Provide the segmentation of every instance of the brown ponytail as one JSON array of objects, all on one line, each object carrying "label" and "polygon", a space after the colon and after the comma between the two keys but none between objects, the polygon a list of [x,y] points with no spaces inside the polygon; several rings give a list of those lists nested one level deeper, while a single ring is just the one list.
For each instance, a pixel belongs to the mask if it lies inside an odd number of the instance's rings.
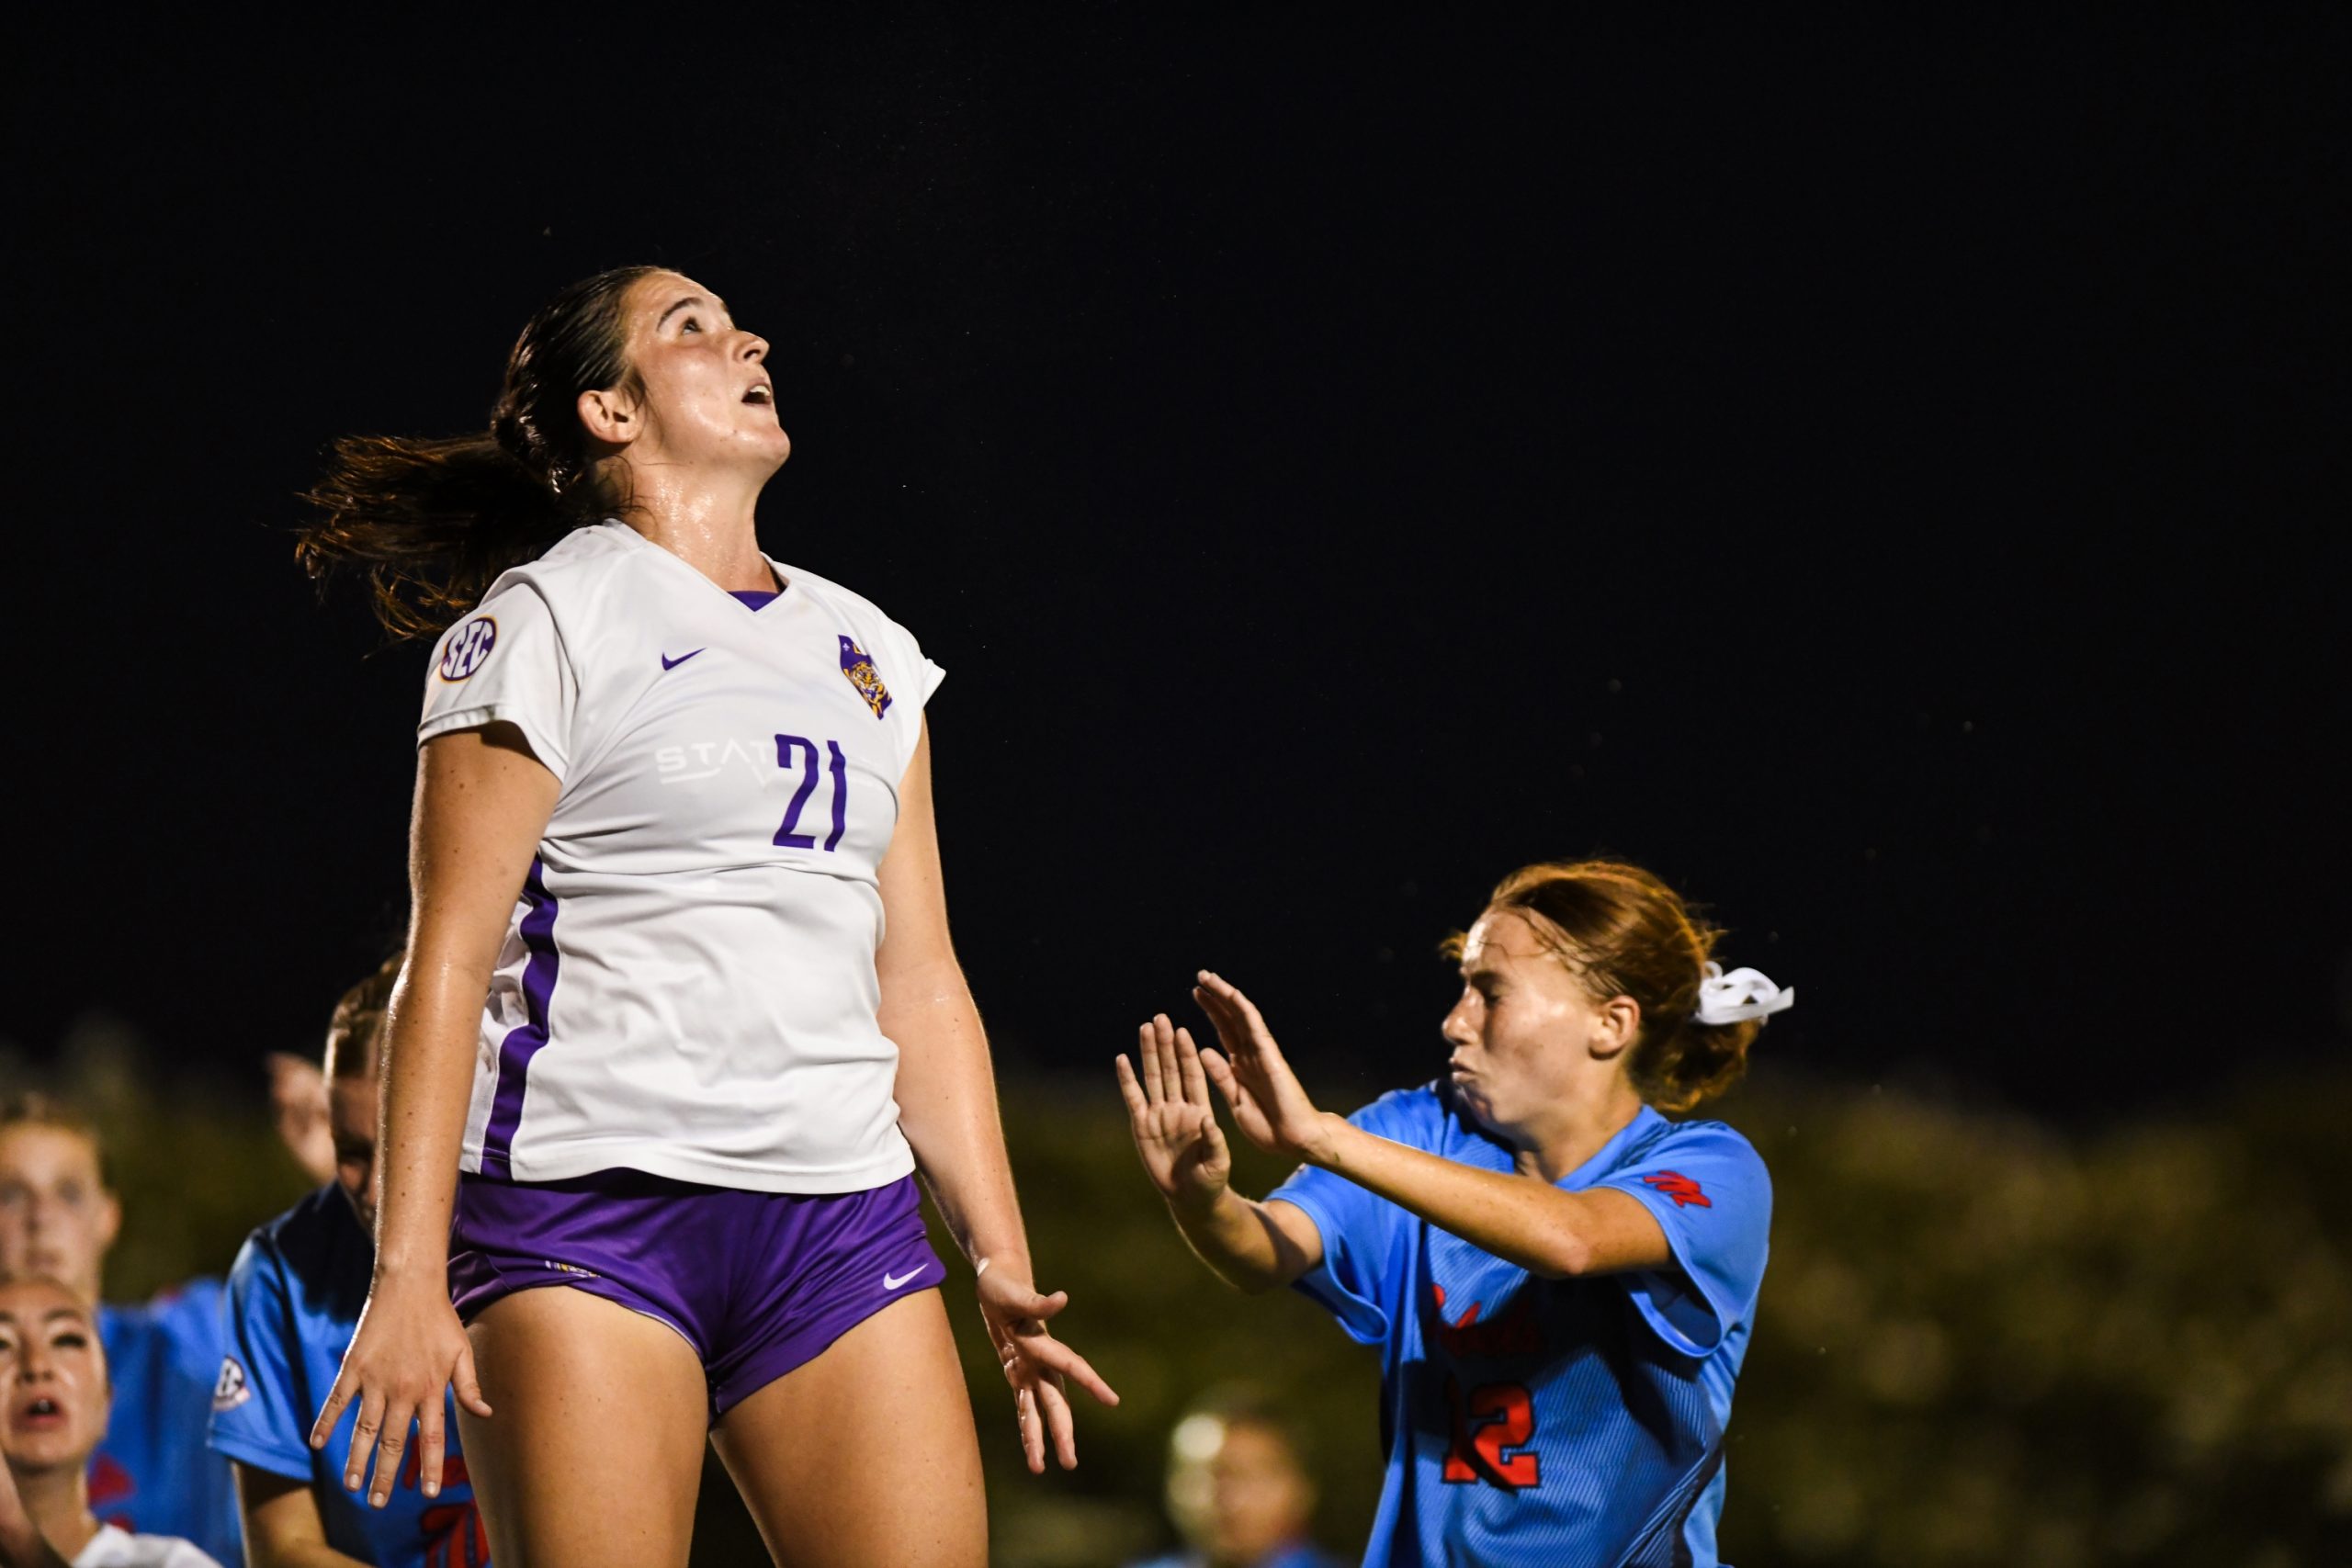
[{"label": "brown ponytail", "polygon": [[326,474],[302,498],[316,513],[296,540],[296,559],[311,577],[322,581],[351,570],[364,573],[378,620],[397,638],[434,634],[470,610],[502,571],[536,558],[570,530],[611,514],[628,501],[595,466],[600,456],[575,411],[583,391],[628,387],[634,376],[626,360],[622,307],[628,287],[659,268],[632,265],[605,272],[563,288],[527,322],[509,356],[500,397],[483,434],[443,438],[359,436],[337,439]]},{"label": "brown ponytail", "polygon": [[1629,1058],[1628,1072],[1642,1099],[1663,1111],[1683,1112],[1733,1087],[1744,1074],[1747,1054],[1762,1024],[1757,1019],[1707,1025],[1695,1019],[1703,971],[1722,931],[1693,916],[1679,896],[1648,871],[1616,862],[1535,863],[1510,874],[1494,890],[1489,908],[1517,911],[1580,979],[1596,1001],[1626,995],[1639,1004],[1643,1022]]}]

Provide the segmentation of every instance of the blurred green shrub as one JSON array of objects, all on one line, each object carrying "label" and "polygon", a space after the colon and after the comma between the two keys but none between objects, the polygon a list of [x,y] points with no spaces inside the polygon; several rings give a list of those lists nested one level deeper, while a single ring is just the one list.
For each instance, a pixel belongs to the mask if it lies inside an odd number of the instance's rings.
[{"label": "blurred green shrub", "polygon": [[[2352,1225],[2339,1203],[2352,1189],[2352,1144],[2338,1128],[2352,1077],[2258,1082],[2211,1097],[2201,1112],[2132,1120],[2071,1135],[2018,1116],[1851,1086],[1799,1082],[1767,1072],[1718,1111],[1762,1149],[1777,1186],[1772,1261],[1731,1428],[1724,1556],[1746,1568],[1801,1565],[2291,1564],[2352,1562]],[[1378,1489],[1376,1361],[1295,1293],[1248,1300],[1225,1289],[1189,1255],[1140,1175],[1107,1071],[1099,1080],[1009,1083],[1005,1112],[1043,1287],[1072,1292],[1060,1329],[1123,1393],[1115,1411],[1079,1402],[1079,1471],[1031,1478],[1021,1462],[1008,1394],[969,1303],[969,1272],[953,1264],[948,1293],[989,1472],[996,1561],[1009,1568],[1119,1563],[1169,1540],[1159,1498],[1167,1431],[1181,1408],[1209,1385],[1249,1381],[1281,1399],[1313,1441],[1325,1540],[1355,1551]],[[246,1080],[177,1072],[119,1025],[91,1021],[40,1066],[0,1048],[0,1089],[39,1082],[81,1101],[106,1129],[127,1224],[107,1278],[110,1295],[132,1299],[194,1272],[222,1273],[247,1229],[299,1197],[305,1182],[269,1131],[259,1061]],[[696,1562],[757,1562],[756,1538],[713,1467]],[[1243,1150],[1239,1184],[1261,1194],[1285,1172]]]},{"label": "blurred green shrub", "polygon": [[2120,1123],[2070,1138],[2025,1120],[1846,1088],[1758,1085],[1726,1112],[1764,1153],[1777,1185],[1772,1258],[1730,1433],[1725,1557],[1746,1563],[2292,1564],[2352,1562],[2352,1261],[2340,1200],[2351,1159],[2337,1122],[2352,1083],[2339,1074],[2322,1083],[2276,1081],[2212,1099],[2203,1115]]}]

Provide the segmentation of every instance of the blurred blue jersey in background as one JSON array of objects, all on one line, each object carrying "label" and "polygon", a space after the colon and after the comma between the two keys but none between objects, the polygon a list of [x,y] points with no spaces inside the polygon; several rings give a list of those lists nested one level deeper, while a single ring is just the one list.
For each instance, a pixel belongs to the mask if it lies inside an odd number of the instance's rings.
[{"label": "blurred blue jersey in background", "polygon": [[413,1442],[385,1507],[374,1508],[342,1485],[356,1410],[346,1410],[324,1450],[312,1450],[308,1434],[339,1370],[366,1300],[372,1271],[372,1244],[340,1189],[331,1182],[254,1233],[237,1257],[229,1283],[229,1342],[213,1400],[210,1443],[222,1456],[311,1486],[331,1545],[383,1568],[483,1568],[489,1549],[459,1448],[453,1399],[446,1395],[447,1455],[442,1490],[435,1499],[424,1496]]},{"label": "blurred blue jersey in background", "polygon": [[129,1531],[185,1538],[225,1564],[243,1561],[240,1522],[230,1466],[206,1446],[209,1407],[223,1346],[223,1290],[218,1279],[197,1279],[139,1305],[100,1304],[96,1320],[112,1388],[108,1433],[90,1461],[89,1503],[98,1519]]}]

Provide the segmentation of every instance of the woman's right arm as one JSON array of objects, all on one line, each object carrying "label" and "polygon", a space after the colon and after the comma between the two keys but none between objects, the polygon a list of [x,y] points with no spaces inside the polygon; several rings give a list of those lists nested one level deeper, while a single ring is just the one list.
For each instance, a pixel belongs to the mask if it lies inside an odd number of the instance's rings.
[{"label": "woman's right arm", "polygon": [[444,1450],[444,1393],[453,1385],[469,1410],[490,1416],[475,1377],[469,1343],[450,1303],[447,1283],[447,1237],[483,1003],[513,909],[557,798],[559,781],[531,753],[519,730],[503,723],[433,738],[420,755],[411,846],[412,925],[404,968],[394,990],[383,1033],[383,1094],[377,1157],[380,1181],[376,1259],[368,1304],[310,1438],[314,1449],[324,1447],[347,1403],[358,1408],[344,1484],[357,1491],[375,1455],[369,1502],[382,1506],[401,1469],[412,1420],[417,1422],[423,1493],[438,1495]]},{"label": "woman's right arm", "polygon": [[327,1544],[321,1510],[309,1483],[238,1461],[232,1461],[249,1568],[366,1568],[366,1564]]},{"label": "woman's right arm", "polygon": [[1140,1077],[1123,1055],[1114,1067],[1131,1117],[1131,1130],[1147,1172],[1168,1203],[1171,1217],[1193,1251],[1220,1278],[1246,1292],[1256,1293],[1289,1284],[1321,1262],[1321,1233],[1303,1211],[1289,1203],[1252,1201],[1229,1189],[1230,1152],[1217,1122],[1199,1054],[1187,1031],[1173,1028],[1164,1013],[1139,1029]]}]

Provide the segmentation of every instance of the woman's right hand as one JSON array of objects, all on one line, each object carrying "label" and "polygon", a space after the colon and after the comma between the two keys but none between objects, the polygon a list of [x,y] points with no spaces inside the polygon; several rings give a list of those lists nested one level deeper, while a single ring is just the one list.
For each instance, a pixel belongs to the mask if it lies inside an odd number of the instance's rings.
[{"label": "woman's right hand", "polygon": [[1215,1112],[1208,1082],[1196,1046],[1186,1030],[1174,1028],[1164,1012],[1139,1028],[1137,1054],[1142,1065],[1140,1079],[1124,1054],[1116,1059],[1115,1071],[1130,1115],[1132,1134],[1148,1175],[1170,1203],[1187,1209],[1206,1209],[1227,1190],[1231,1169],[1230,1151]]},{"label": "woman's right hand", "polygon": [[310,1434],[313,1450],[324,1449],[348,1404],[357,1412],[343,1483],[356,1493],[368,1478],[368,1455],[376,1455],[368,1500],[377,1508],[386,1505],[401,1469],[412,1421],[417,1424],[422,1493],[429,1499],[440,1492],[445,1445],[445,1391],[454,1386],[458,1401],[479,1416],[489,1417],[492,1412],[479,1390],[469,1340],[447,1295],[441,1273],[422,1277],[377,1277],[334,1385]]}]

